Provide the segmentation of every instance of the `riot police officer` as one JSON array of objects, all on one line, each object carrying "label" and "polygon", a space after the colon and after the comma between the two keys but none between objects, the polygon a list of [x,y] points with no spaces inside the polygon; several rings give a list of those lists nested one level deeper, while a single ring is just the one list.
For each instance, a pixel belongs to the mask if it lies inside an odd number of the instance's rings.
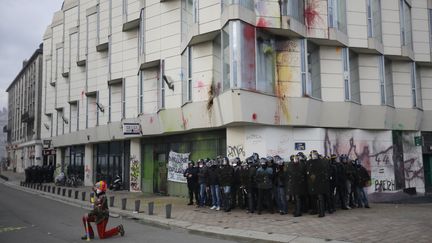
[{"label": "riot police officer", "polygon": [[306,169],[308,192],[311,197],[311,202],[313,207],[312,214],[318,211],[320,217],[324,217],[325,213],[324,194],[326,194],[328,190],[328,171],[326,162],[321,158],[316,150],[312,150],[310,154],[310,158],[307,162]]},{"label": "riot police officer", "polygon": [[291,158],[292,162],[288,163],[288,184],[289,190],[294,198],[295,204],[295,208],[293,214],[294,217],[298,217],[302,215],[302,199],[307,193],[305,173],[305,168],[304,164],[300,162],[300,158],[302,154],[292,155]]},{"label": "riot police officer", "polygon": [[260,167],[256,172],[256,180],[258,191],[258,201],[257,206],[258,214],[261,214],[263,208],[263,204],[265,200],[266,205],[271,213],[274,213],[273,209],[272,194],[272,180],[273,172],[272,168],[268,167],[267,160],[268,159],[262,158],[260,160]]}]

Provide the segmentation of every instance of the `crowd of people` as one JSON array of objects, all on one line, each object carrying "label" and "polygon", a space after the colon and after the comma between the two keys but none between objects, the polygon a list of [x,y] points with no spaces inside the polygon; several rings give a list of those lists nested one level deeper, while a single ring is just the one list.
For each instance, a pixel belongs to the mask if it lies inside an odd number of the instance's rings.
[{"label": "crowd of people", "polygon": [[54,170],[55,170],[54,166],[50,165],[45,165],[41,166],[37,165],[33,165],[28,167],[25,169],[25,182],[28,183],[48,183],[53,182],[54,176]]},{"label": "crowd of people", "polygon": [[260,158],[256,153],[242,161],[238,157],[230,161],[227,157],[219,156],[215,159],[200,159],[195,163],[190,161],[184,175],[187,179],[187,184],[189,192],[189,205],[194,205],[194,200],[197,207],[209,207],[213,210],[223,210],[227,212],[235,208],[245,209],[249,213],[256,213],[261,214],[265,209],[274,214],[276,207],[281,216],[288,213],[288,205],[292,205],[293,216],[298,217],[305,213],[316,214],[320,217],[324,217],[326,211],[331,214],[338,208],[345,210],[364,207],[369,208],[365,187],[369,186],[370,180],[369,172],[361,164],[359,160],[350,160],[347,155],[339,155],[323,156],[313,149],[308,157],[301,152],[295,155],[290,156],[290,161],[286,161],[279,156],[269,156]]}]

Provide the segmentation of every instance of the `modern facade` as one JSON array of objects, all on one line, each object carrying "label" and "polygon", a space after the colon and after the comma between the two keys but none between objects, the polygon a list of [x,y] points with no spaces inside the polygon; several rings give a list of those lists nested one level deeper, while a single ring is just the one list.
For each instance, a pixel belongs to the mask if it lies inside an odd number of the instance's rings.
[{"label": "modern facade", "polygon": [[264,0],[67,0],[53,18],[44,35],[44,64],[42,136],[55,149],[59,168],[81,171],[87,186],[101,178],[109,180],[119,173],[130,186],[129,190],[184,195],[187,187],[182,183],[167,180],[169,152],[186,153],[193,160],[221,155],[244,158],[256,152],[263,156],[278,154],[285,158],[294,153],[315,149],[324,154],[347,154],[353,158],[359,158],[371,174],[372,182],[369,192],[389,192],[413,187],[422,194],[431,187],[432,139],[432,0],[294,0],[290,1]]},{"label": "modern facade", "polygon": [[9,168],[23,173],[24,169],[32,165],[44,165],[42,153],[41,129],[42,73],[43,47],[42,43],[39,47],[28,60],[24,60],[22,68],[14,80],[7,89],[8,95],[8,119],[7,126],[4,127],[4,132],[7,132],[7,142],[6,146]]}]

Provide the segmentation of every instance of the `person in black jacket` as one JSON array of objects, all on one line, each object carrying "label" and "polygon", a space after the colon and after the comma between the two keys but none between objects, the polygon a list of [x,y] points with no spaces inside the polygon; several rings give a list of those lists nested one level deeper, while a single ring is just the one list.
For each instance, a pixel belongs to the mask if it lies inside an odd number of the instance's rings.
[{"label": "person in black jacket", "polygon": [[256,171],[256,180],[258,191],[258,202],[257,204],[258,214],[261,214],[263,207],[264,200],[268,208],[271,213],[274,213],[273,209],[272,194],[272,189],[273,185],[272,180],[273,172],[272,168],[268,167],[267,160],[266,158],[262,158],[261,157],[260,162],[261,167]]},{"label": "person in black jacket", "polygon": [[362,166],[360,161],[359,161],[356,166],[357,171],[359,180],[358,181],[358,185],[357,189],[358,193],[358,207],[361,207],[370,208],[368,202],[367,194],[365,191],[365,187],[368,187],[370,184],[370,178],[371,180],[369,173],[366,169],[366,168]]},{"label": "person in black jacket", "polygon": [[255,177],[256,179],[257,161],[255,161],[253,156],[252,156],[246,159],[246,161],[248,165],[247,174],[247,180],[246,189],[247,193],[248,209],[248,213],[254,213],[256,208],[257,194],[257,187]]},{"label": "person in black jacket", "polygon": [[311,214],[319,213],[319,217],[325,217],[325,211],[324,196],[328,191],[329,186],[328,183],[328,165],[326,161],[320,156],[316,150],[312,150],[310,154],[310,160],[307,161],[306,168],[307,182],[308,192],[311,197],[311,206],[313,206]]},{"label": "person in black jacket", "polygon": [[276,169],[274,183],[276,190],[275,189],[276,195],[276,200],[279,211],[281,215],[287,214],[288,210],[287,206],[286,189],[286,172],[284,171],[284,167],[283,160],[279,157],[275,157],[275,171]]},{"label": "person in black jacket", "polygon": [[219,174],[219,169],[218,164],[217,162],[213,160],[209,162],[208,177],[208,181],[211,192],[212,198],[212,206],[210,209],[219,211],[221,206],[221,195],[220,191]]},{"label": "person in black jacket", "polygon": [[198,174],[199,194],[199,202],[198,207],[204,207],[206,202],[206,191],[208,176],[208,172],[207,167],[205,164],[204,160],[200,159],[198,162]]},{"label": "person in black jacket", "polygon": [[231,209],[231,186],[233,182],[233,178],[234,174],[233,168],[229,165],[229,159],[225,156],[222,161],[222,166],[219,171],[219,181],[224,193],[223,198],[223,203],[224,211],[228,213]]},{"label": "person in black jacket", "polygon": [[240,175],[241,163],[240,158],[236,157],[233,161],[233,165],[232,163],[234,173],[233,180],[233,182],[231,190],[231,195],[232,203],[231,207],[232,209],[236,208],[239,203],[240,205],[239,200],[240,196],[238,195],[240,191]]},{"label": "person in black jacket", "polygon": [[194,162],[192,161],[191,160],[188,164],[188,168],[185,170],[184,175],[187,179],[187,183],[189,194],[189,201],[188,205],[193,205],[193,200],[195,194],[195,201],[197,205],[199,204],[198,187],[198,180],[197,176],[198,172],[198,168],[194,166]]},{"label": "person in black jacket", "polygon": [[306,172],[305,171],[305,165],[299,161],[304,158],[302,153],[298,153],[298,155],[292,155],[291,157],[292,161],[288,165],[287,172],[288,170],[288,185],[290,193],[294,196],[295,204],[295,209],[292,216],[297,217],[302,216],[302,199],[304,200],[307,193],[306,177],[305,176]]}]

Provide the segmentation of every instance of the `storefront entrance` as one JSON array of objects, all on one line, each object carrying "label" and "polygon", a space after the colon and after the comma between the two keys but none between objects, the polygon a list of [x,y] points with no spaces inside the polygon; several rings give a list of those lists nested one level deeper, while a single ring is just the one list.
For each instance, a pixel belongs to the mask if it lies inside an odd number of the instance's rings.
[{"label": "storefront entrance", "polygon": [[95,174],[96,181],[104,180],[110,185],[114,178],[118,175],[122,178],[125,189],[129,189],[129,161],[130,145],[129,141],[117,141],[113,142],[96,144],[95,143],[94,148]]},{"label": "storefront entrance", "polygon": [[431,193],[432,193],[432,155],[423,155],[424,170],[425,182],[425,188],[426,192]]},{"label": "storefront entrance", "polygon": [[154,169],[154,175],[159,175],[154,177],[153,188],[154,186],[153,191],[154,193],[165,194],[167,193],[167,162],[168,164],[167,158],[165,153],[157,153],[155,154]]}]

